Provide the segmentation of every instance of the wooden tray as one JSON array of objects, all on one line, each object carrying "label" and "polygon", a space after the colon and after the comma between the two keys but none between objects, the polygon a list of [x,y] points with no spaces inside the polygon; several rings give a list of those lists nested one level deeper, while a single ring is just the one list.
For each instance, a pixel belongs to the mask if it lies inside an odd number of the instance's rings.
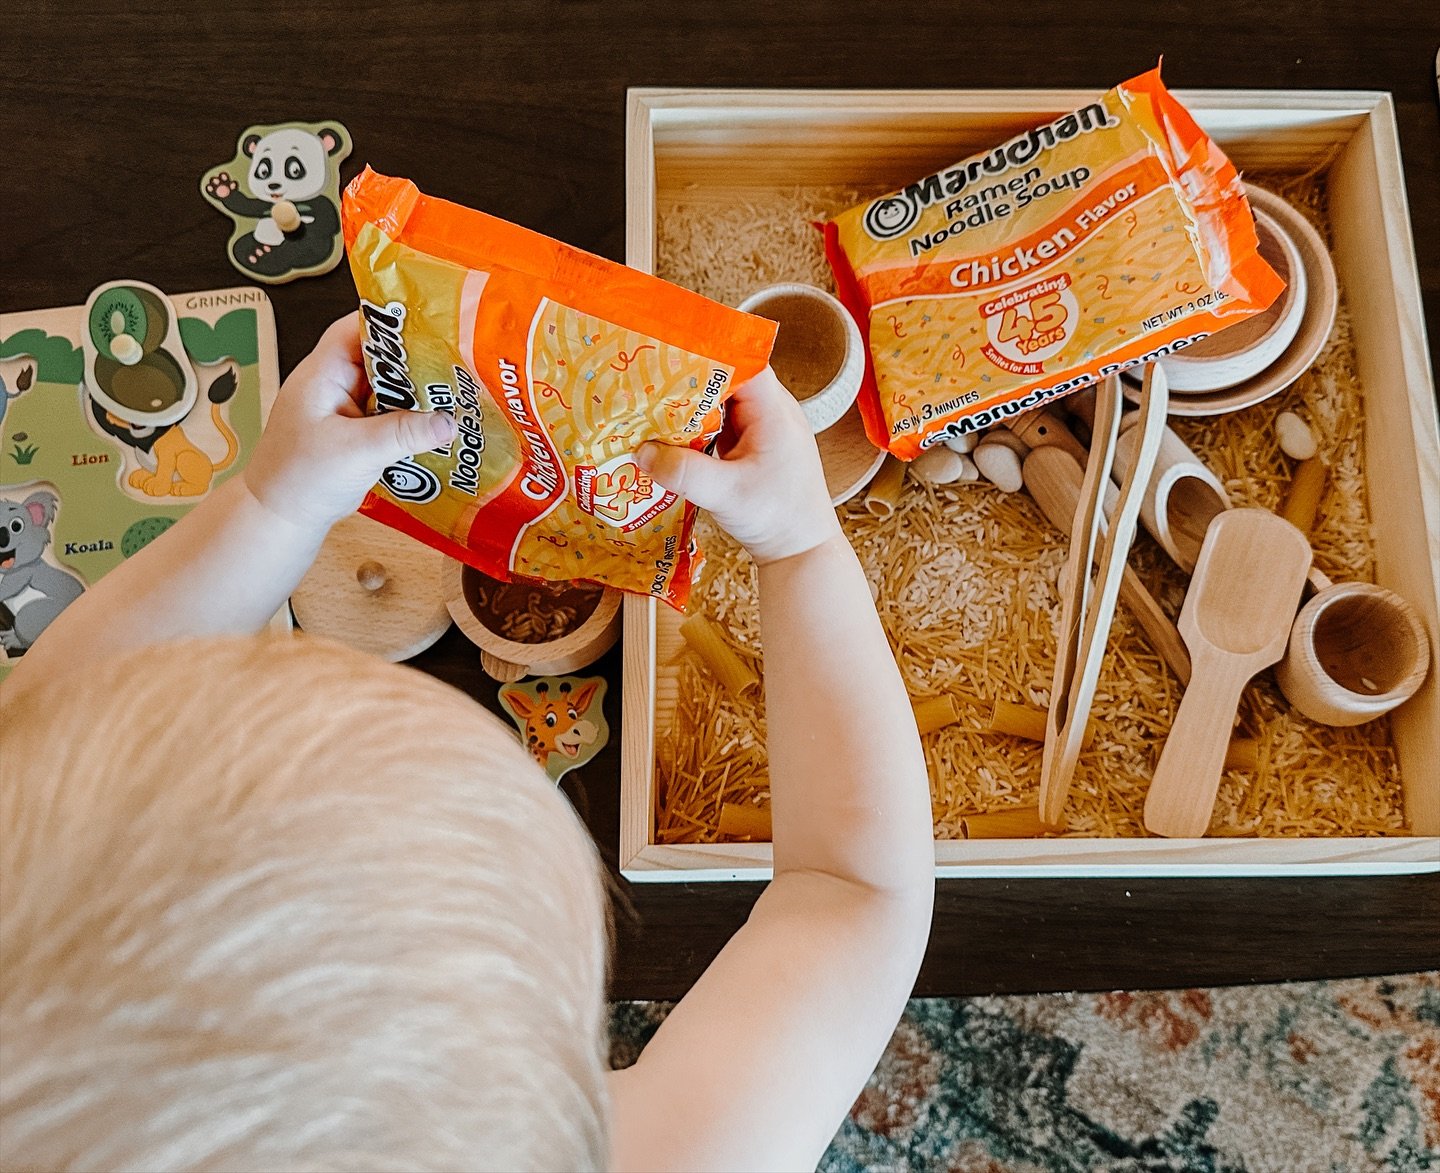
[{"label": "wooden tray", "polygon": [[[1372,500],[1387,504],[1375,514],[1376,581],[1409,599],[1422,615],[1434,652],[1440,621],[1440,441],[1392,103],[1388,92],[1268,91],[1179,91],[1181,99],[1242,170],[1326,171],[1337,273],[1348,298],[1359,371],[1366,390],[1366,450]],[[627,154],[627,262],[649,272],[654,263],[657,196],[673,192],[725,201],[796,185],[897,186],[1093,100],[1089,90],[887,91],[642,89],[629,91]],[[1440,693],[1434,671],[1420,692],[1392,716],[1392,730],[1412,835],[1378,838],[937,840],[937,874],[944,876],[1183,876],[1395,873],[1440,870]],[[677,702],[673,657],[679,616],[647,599],[625,600],[620,865],[630,880],[764,879],[772,869],[769,843],[662,845],[654,843],[655,739]]]}]

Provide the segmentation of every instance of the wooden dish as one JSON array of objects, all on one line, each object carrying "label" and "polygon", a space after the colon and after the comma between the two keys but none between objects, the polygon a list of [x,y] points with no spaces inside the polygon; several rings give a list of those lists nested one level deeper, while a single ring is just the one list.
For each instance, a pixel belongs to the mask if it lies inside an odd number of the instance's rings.
[{"label": "wooden dish", "polygon": [[[586,583],[548,584],[529,580],[499,581],[455,560],[448,560],[445,570],[445,589],[449,613],[467,637],[480,648],[482,669],[496,681],[509,682],[527,675],[563,675],[587,667],[612,647],[619,637],[621,591]],[[545,622],[560,609],[569,610],[574,618],[557,634],[545,634]],[[541,625],[517,622],[507,636],[500,628],[520,609],[541,616]]]},{"label": "wooden dish", "polygon": [[310,569],[292,593],[290,603],[298,626],[309,634],[323,636],[393,662],[409,659],[435,643],[451,625],[444,583],[445,556],[402,533],[368,517],[352,513],[333,526]]},{"label": "wooden dish", "polygon": [[[1223,390],[1178,396],[1171,399],[1170,415],[1186,417],[1201,417],[1237,411],[1268,399],[1288,387],[1311,366],[1328,341],[1338,305],[1338,288],[1333,261],[1322,238],[1305,217],[1282,198],[1256,186],[1246,184],[1247,194],[1257,213],[1265,213],[1287,233],[1298,248],[1304,268],[1307,291],[1303,314],[1294,338],[1275,362],[1258,374]],[[1126,397],[1138,403],[1139,386],[1126,379]]]},{"label": "wooden dish", "polygon": [[868,485],[884,462],[886,453],[875,448],[866,434],[858,405],[853,403],[840,420],[815,436],[832,504],[837,506],[853,497]]}]

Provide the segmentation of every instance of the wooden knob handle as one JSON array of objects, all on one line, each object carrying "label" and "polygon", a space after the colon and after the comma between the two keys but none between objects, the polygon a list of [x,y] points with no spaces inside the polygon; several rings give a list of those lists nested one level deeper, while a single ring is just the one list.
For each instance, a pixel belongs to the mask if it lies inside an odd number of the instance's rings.
[{"label": "wooden knob handle", "polygon": [[381,563],[371,560],[367,560],[358,567],[356,573],[356,580],[366,591],[373,592],[378,591],[386,584],[387,576],[385,568]]},{"label": "wooden knob handle", "polygon": [[506,683],[519,680],[527,674],[527,666],[511,663],[482,648],[480,652],[481,665],[486,674],[500,683]]},{"label": "wooden knob handle", "polygon": [[1088,450],[1069,429],[1057,413],[1052,410],[1042,408],[1030,411],[1012,419],[1006,426],[1031,449],[1047,446],[1058,447],[1072,455],[1082,466],[1088,459]]},{"label": "wooden knob handle", "polygon": [[293,202],[286,200],[281,200],[276,202],[272,209],[272,217],[281,230],[288,233],[297,230],[301,225],[302,221],[300,213]]}]

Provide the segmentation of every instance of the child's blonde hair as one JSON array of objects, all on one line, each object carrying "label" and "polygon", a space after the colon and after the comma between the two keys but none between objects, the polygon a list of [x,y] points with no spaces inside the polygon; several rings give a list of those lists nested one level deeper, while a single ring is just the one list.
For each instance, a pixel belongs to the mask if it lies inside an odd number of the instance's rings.
[{"label": "child's blonde hair", "polygon": [[160,646],[0,698],[0,1164],[8,1168],[211,1169],[577,1169],[603,1166],[607,1155],[603,986],[607,939],[602,878],[594,847],[571,809],[506,728],[467,697],[431,679],[316,640],[233,640]]}]

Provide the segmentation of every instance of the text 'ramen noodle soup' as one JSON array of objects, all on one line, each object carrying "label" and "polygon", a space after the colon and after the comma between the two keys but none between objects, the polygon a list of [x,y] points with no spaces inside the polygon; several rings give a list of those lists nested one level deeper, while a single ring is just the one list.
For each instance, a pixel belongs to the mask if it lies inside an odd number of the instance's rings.
[{"label": "text 'ramen noodle soup'", "polygon": [[1258,254],[1255,223],[1235,168],[1164,86],[1156,69],[1123,84],[1079,110],[838,216],[825,226],[827,253],[843,298],[868,334],[871,363],[859,404],[873,442],[907,460],[944,439],[978,430],[1126,367],[1179,350],[1268,307],[1285,286]]},{"label": "text 'ramen noodle soup'", "polygon": [[367,168],[345,191],[342,214],[346,244],[361,303],[362,347],[375,410],[438,410],[454,414],[460,429],[453,443],[390,465],[360,510],[494,577],[589,581],[659,598],[682,609],[700,559],[691,539],[695,507],[659,486],[634,463],[634,452],[646,440],[704,449],[718,433],[732,387],[762,371],[774,342],[775,324],[482,213],[422,195],[411,181],[380,176]]}]

